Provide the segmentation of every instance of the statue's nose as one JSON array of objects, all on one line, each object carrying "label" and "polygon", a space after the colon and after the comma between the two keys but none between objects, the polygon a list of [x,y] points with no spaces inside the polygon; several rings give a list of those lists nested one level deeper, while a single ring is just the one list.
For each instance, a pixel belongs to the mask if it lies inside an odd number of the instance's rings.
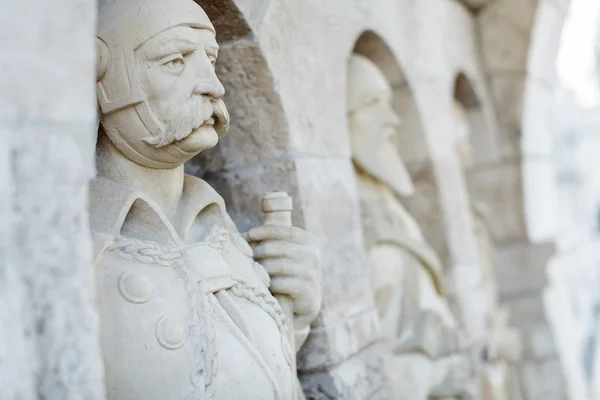
[{"label": "statue's nose", "polygon": [[213,65],[208,64],[211,66],[203,68],[199,68],[198,73],[199,81],[194,91],[195,94],[210,97],[215,99],[219,99],[224,96],[225,90],[223,86],[219,80],[212,66]]}]

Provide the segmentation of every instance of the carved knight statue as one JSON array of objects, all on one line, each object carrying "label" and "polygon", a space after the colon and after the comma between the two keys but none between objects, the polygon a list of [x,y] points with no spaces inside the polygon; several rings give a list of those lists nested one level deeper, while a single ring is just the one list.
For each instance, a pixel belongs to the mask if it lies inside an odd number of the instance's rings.
[{"label": "carved knight statue", "polygon": [[[521,355],[521,338],[519,332],[508,324],[508,311],[499,305],[495,281],[494,266],[494,249],[491,236],[487,226],[486,212],[482,206],[472,202],[471,207],[471,216],[473,224],[473,232],[476,239],[483,286],[485,295],[484,314],[486,330],[486,338],[481,349],[483,365],[482,366],[480,387],[483,400],[519,400],[523,398],[519,386],[514,365],[519,362]],[[455,117],[457,125],[457,151],[462,168],[466,171],[472,164],[470,137],[471,133],[465,110],[459,102],[455,101],[454,105]]]},{"label": "carved knight statue", "polygon": [[[96,152],[98,177],[91,185],[90,213],[95,251],[95,266],[108,399],[137,399],[294,399],[302,397],[294,365],[296,352],[305,339],[321,304],[319,248],[316,238],[298,228],[270,223],[240,234],[227,213],[223,200],[205,181],[184,174],[183,163],[200,152],[215,146],[228,127],[228,115],[222,99],[224,89],[213,70],[218,51],[214,28],[202,8],[191,0],[100,0],[97,41],[98,57],[97,92],[100,121]],[[289,296],[294,312],[293,322],[286,318],[274,295]],[[292,348],[287,332],[294,332],[296,346]]]},{"label": "carved knight statue", "polygon": [[359,55],[353,55],[349,61],[347,102],[349,127],[361,205],[363,228],[367,248],[376,300],[385,339],[389,346],[388,369],[396,399],[456,399],[468,397],[469,363],[455,319],[450,311],[445,296],[440,262],[432,249],[427,245],[417,223],[401,204],[397,196],[409,194],[412,190],[412,184],[401,159],[390,139],[397,132],[400,122],[392,107],[392,90],[384,75],[373,62]]}]

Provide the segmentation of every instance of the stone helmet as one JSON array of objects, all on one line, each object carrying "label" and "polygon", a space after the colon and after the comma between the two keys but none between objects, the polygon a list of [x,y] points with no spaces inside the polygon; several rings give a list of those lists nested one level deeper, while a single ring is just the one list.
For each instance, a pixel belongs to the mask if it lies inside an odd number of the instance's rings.
[{"label": "stone helmet", "polygon": [[[175,26],[182,25],[203,29],[208,29],[215,34],[215,29],[203,9],[192,0],[171,0],[167,1],[145,0],[100,0],[98,19],[97,45],[98,62],[97,66],[98,98],[101,111],[105,115],[126,107],[143,102],[145,97],[136,78],[134,53],[144,43],[159,33]],[[137,11],[143,9],[143,14]]]},{"label": "stone helmet", "polygon": [[[174,27],[183,26],[207,30],[215,34],[215,29],[203,9],[192,0],[171,0],[167,1],[145,0],[99,0],[97,41],[97,96],[102,127],[116,147],[131,160],[138,164],[151,168],[171,168],[196,155],[174,145],[163,149],[154,149],[125,138],[124,131],[133,132],[135,137],[148,137],[148,133],[154,136],[160,133],[163,127],[150,107],[137,70],[136,51],[146,42],[162,32]],[[229,118],[223,102],[219,100],[214,112],[219,114],[222,124],[218,133],[220,137],[227,129]],[[221,83],[217,82],[222,90]]]}]

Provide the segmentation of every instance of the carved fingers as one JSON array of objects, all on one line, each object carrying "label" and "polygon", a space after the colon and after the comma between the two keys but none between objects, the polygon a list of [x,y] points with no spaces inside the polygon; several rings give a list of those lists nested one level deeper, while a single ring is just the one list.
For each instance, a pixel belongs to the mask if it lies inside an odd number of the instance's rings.
[{"label": "carved fingers", "polygon": [[311,323],[319,312],[322,297],[321,288],[320,246],[316,238],[302,229],[290,226],[272,225],[265,225],[246,232],[244,235],[253,248],[255,260],[262,264],[271,277],[270,289],[273,294],[289,296],[293,299],[295,319],[294,324],[296,329],[303,329]]}]

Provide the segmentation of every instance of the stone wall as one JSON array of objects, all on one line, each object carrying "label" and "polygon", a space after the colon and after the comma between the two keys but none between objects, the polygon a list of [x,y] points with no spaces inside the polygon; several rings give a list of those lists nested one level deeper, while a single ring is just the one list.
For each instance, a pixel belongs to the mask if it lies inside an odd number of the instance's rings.
[{"label": "stone wall", "polygon": [[0,49],[2,69],[0,80],[0,216],[0,399],[102,399],[104,393],[98,337],[98,319],[93,306],[93,272],[91,268],[91,241],[88,226],[87,203],[88,182],[94,176],[93,159],[95,140],[95,22],[96,6],[94,0],[61,0],[49,2],[18,2],[3,0],[0,4]]},{"label": "stone wall", "polygon": [[[397,145],[417,186],[416,195],[403,201],[423,226],[428,240],[441,255],[460,317],[471,341],[482,335],[477,306],[480,281],[477,250],[472,230],[469,196],[488,204],[493,216],[492,230],[498,255],[497,276],[501,297],[513,311],[513,321],[527,333],[526,361],[522,373],[527,400],[564,398],[558,363],[543,315],[541,292],[545,282],[545,265],[553,250],[545,241],[552,239],[552,206],[540,207],[553,192],[547,184],[551,175],[543,116],[552,81],[553,49],[568,1],[533,1],[363,0],[198,0],[215,23],[221,48],[217,71],[227,90],[226,101],[232,117],[231,131],[217,148],[188,163],[187,170],[208,180],[223,196],[241,231],[261,223],[260,200],[265,192],[279,188],[295,197],[294,223],[319,236],[323,244],[324,306],[298,364],[308,398],[385,398],[386,378],[381,365],[378,323],[368,279],[346,120],[346,63],[353,50],[379,55],[383,46],[396,96],[395,101],[406,126]],[[0,275],[0,353],[0,399],[65,398],[100,398],[104,397],[93,297],[91,250],[87,216],[87,182],[92,178],[95,123],[94,53],[95,3],[91,0],[60,0],[34,3],[0,0],[0,58],[4,67],[0,83]],[[482,168],[464,177],[455,151],[453,106],[456,78],[465,75],[477,94],[484,119],[500,123],[490,128],[478,147]],[[551,381],[556,386],[537,388],[538,381]],[[374,48],[362,38],[376,38]]]}]

